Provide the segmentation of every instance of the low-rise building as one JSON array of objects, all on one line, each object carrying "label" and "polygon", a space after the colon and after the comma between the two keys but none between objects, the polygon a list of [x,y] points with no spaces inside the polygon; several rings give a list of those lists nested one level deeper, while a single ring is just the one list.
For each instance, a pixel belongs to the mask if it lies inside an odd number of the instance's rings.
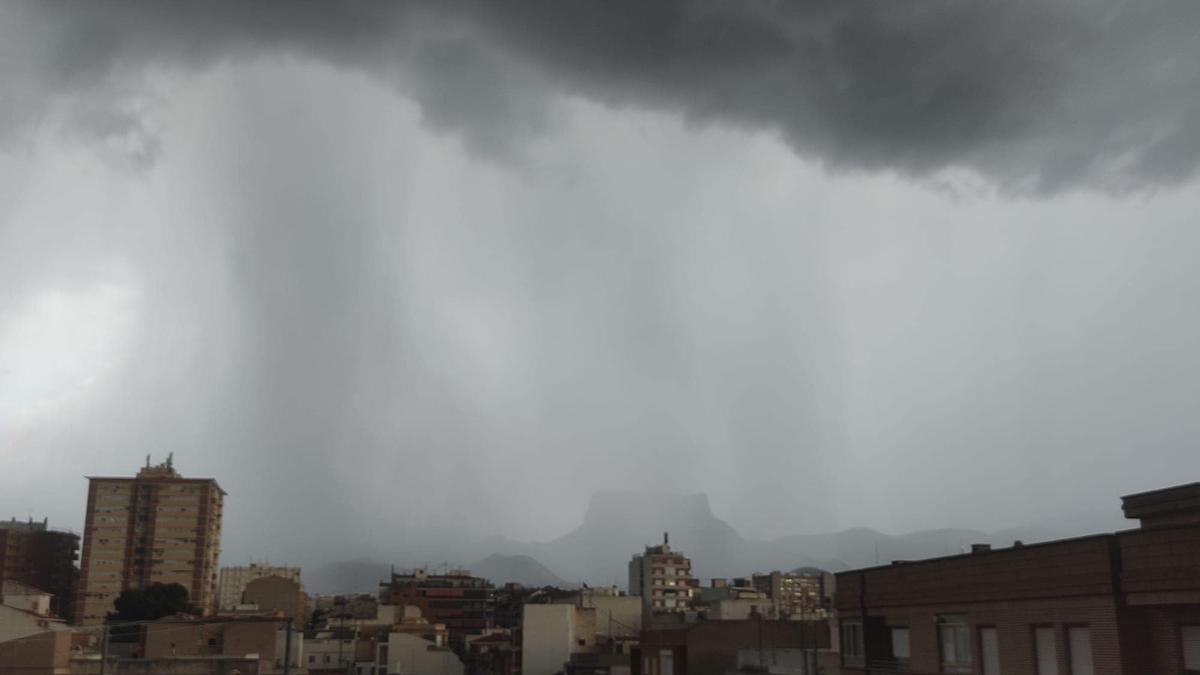
[{"label": "low-rise building", "polygon": [[67,630],[66,622],[51,612],[52,596],[39,590],[20,583],[10,581],[0,586],[3,591],[0,595],[0,642],[22,638],[50,631],[62,631]]},{"label": "low-rise building", "polygon": [[358,638],[357,631],[352,629],[344,630],[321,631],[306,635],[304,642],[304,651],[305,665],[310,675],[345,675],[353,671],[358,655],[356,645]]},{"label": "low-rise building", "polygon": [[300,583],[291,579],[272,575],[267,575],[248,581],[242,595],[242,603],[256,607],[258,611],[280,614],[295,621],[301,627],[308,619],[307,598]]},{"label": "low-rise building", "polygon": [[137,662],[152,662],[158,664],[153,672],[174,672],[173,664],[196,664],[207,660],[214,663],[224,659],[251,659],[257,662],[255,669],[261,675],[288,673],[295,675],[305,675],[304,633],[293,626],[289,634],[287,620],[279,617],[215,617],[203,620],[183,616],[165,618],[143,626],[141,650],[137,657],[121,659],[121,672],[139,672],[145,665]]},{"label": "low-rise building", "polygon": [[242,597],[248,583],[257,579],[270,576],[276,576],[290,580],[301,585],[301,571],[299,567],[281,566],[275,566],[264,564],[251,563],[245,566],[229,566],[220,568],[218,585],[217,598],[218,609],[222,611],[232,609],[243,602]]},{"label": "low-rise building", "polygon": [[1125,516],[1141,520],[1139,529],[1001,549],[980,545],[968,554],[849,571],[837,574],[836,608],[840,618],[842,669],[848,675],[897,671],[1021,675],[1120,675],[1200,672],[1200,483],[1123,497]]},{"label": "low-rise building", "polygon": [[785,663],[802,663],[801,669],[789,671],[806,674],[820,672],[816,666],[821,666],[828,673],[836,661],[836,653],[831,650],[830,629],[827,621],[798,621],[770,620],[757,615],[745,620],[707,620],[676,628],[651,628],[642,632],[639,646],[632,651],[631,675],[724,675],[749,666],[758,672],[789,672],[775,669]]},{"label": "low-rise building", "polygon": [[462,661],[448,646],[438,644],[415,634],[400,632],[390,632],[386,644],[379,644],[378,663],[384,665],[386,675],[463,675],[464,669]]},{"label": "low-rise building", "polygon": [[475,636],[467,638],[465,666],[468,675],[517,675],[520,671],[518,655],[519,649],[511,630],[498,628],[490,630],[479,636]]},{"label": "low-rise building", "polygon": [[728,579],[716,578],[711,580],[711,585],[697,589],[694,605],[703,618],[718,620],[746,619],[755,614],[764,616],[769,619],[780,618],[774,601],[766,593],[755,588],[748,579],[739,578],[730,583]]},{"label": "low-rise building", "polygon": [[562,671],[572,654],[593,652],[596,644],[596,609],[563,603],[559,604],[526,604],[523,611],[521,651],[522,662],[521,671],[523,675],[553,675]]},{"label": "low-rise building", "polygon": [[493,586],[487,579],[474,576],[464,570],[451,571],[444,574],[431,574],[422,568],[405,573],[392,573],[390,579],[380,585],[379,600],[382,605],[414,606],[420,609],[421,615],[431,623],[444,625],[449,633],[451,645],[461,650],[467,637],[481,634],[494,626],[494,609]]}]

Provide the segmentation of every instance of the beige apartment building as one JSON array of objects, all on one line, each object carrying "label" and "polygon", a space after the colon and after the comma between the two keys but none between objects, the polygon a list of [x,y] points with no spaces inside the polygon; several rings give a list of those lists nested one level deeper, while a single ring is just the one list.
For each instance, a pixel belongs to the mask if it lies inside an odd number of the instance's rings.
[{"label": "beige apartment building", "polygon": [[251,565],[223,567],[220,570],[217,608],[222,611],[234,609],[243,602],[242,597],[248,583],[257,579],[268,577],[280,577],[301,584],[301,571],[299,567],[276,566],[265,564],[250,563]]},{"label": "beige apartment building", "polygon": [[149,461],[134,478],[90,477],[75,623],[90,625],[101,623],[121,590],[144,588],[154,583],[179,583],[188,589],[190,602],[208,615],[215,606],[222,506],[225,493],[213,479],[187,479],[176,473],[170,455],[165,463],[151,467]]},{"label": "beige apartment building", "polygon": [[681,553],[671,549],[665,532],[663,544],[646,548],[644,554],[634,556],[629,564],[629,595],[642,598],[643,614],[643,623],[648,624],[654,615],[681,614],[692,609],[694,600],[698,593],[699,582],[692,574],[690,560]]}]

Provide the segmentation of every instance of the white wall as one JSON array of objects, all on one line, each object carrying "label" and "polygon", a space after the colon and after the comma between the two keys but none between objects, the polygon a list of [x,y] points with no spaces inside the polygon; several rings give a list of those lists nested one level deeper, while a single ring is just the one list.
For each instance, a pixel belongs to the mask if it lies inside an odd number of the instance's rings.
[{"label": "white wall", "polygon": [[390,633],[388,639],[387,675],[462,675],[464,671],[463,664],[455,654],[446,648],[438,648],[431,642],[415,635],[400,633]]},{"label": "white wall", "polygon": [[635,637],[639,635],[642,627],[642,598],[633,596],[590,595],[585,595],[582,601],[584,606],[595,608],[596,612],[596,632],[601,635],[609,635],[610,625],[612,636],[623,637]]},{"label": "white wall", "polygon": [[0,604],[0,642],[26,637],[49,631],[66,630],[65,624],[61,621],[40,617],[23,610],[10,607]]},{"label": "white wall", "polygon": [[574,642],[573,620],[576,607],[572,604],[526,604],[523,609],[522,638],[522,675],[552,675],[561,671],[565,663],[569,660]]}]

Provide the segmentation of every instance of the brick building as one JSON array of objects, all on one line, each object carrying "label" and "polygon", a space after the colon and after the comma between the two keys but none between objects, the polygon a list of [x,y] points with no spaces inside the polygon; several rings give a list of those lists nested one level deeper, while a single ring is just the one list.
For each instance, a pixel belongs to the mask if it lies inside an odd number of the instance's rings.
[{"label": "brick building", "polygon": [[757,615],[745,620],[708,620],[678,628],[642,630],[640,643],[631,653],[631,675],[724,675],[731,672],[778,672],[777,668],[788,668],[787,672],[817,672],[817,665],[829,672],[829,659],[837,657],[830,649],[830,632],[828,621],[798,621],[770,620]]},{"label": "brick building", "polygon": [[0,522],[0,595],[6,583],[15,582],[40,589],[52,596],[51,611],[57,616],[68,619],[72,618],[78,573],[74,563],[78,558],[80,537],[76,533],[50,529],[46,520],[24,522],[13,520]]},{"label": "brick building", "polygon": [[90,477],[78,595],[75,609],[76,623],[90,625],[100,624],[112,609],[114,600],[122,590],[146,588],[153,583],[179,583],[188,590],[190,603],[210,614],[215,603],[223,497],[225,493],[213,479],[186,479],[175,472],[170,456],[166,463],[155,466],[146,465],[134,478]]},{"label": "brick building", "polygon": [[380,584],[379,601],[384,604],[416,606],[427,621],[434,624],[442,624],[448,629],[451,646],[461,651],[467,636],[479,635],[494,625],[494,588],[490,581],[461,570],[440,574],[429,574],[425,569],[417,569],[409,573],[400,574],[392,573],[389,581]]},{"label": "brick building", "polygon": [[1200,487],[1199,483],[1123,497],[1124,515],[1142,521],[1139,529],[995,550],[979,545],[969,554],[843,572],[837,575],[836,609],[840,618],[842,664],[845,675],[896,672],[925,673],[974,673],[985,675],[1179,675],[1200,671]]}]

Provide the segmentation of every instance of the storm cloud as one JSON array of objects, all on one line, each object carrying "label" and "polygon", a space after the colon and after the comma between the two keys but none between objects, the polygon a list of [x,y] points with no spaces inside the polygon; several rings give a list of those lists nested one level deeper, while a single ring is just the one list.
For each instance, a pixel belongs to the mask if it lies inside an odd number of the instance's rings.
[{"label": "storm cloud", "polygon": [[[1186,0],[1074,2],[1069,0],[1000,2],[653,2],[459,2],[439,3],[198,3],[189,5],[40,3],[5,6],[6,88],[0,116],[9,126],[36,118],[51,98],[67,93],[92,99],[104,88],[133,86],[152,69],[201,69],[230,60],[288,56],[313,59],[380,78],[420,103],[426,124],[461,135],[476,152],[496,158],[520,159],[524,142],[554,125],[551,99],[568,93],[603,103],[683,113],[690,120],[777,131],[796,152],[838,170],[891,170],[917,177],[964,170],[1011,191],[1047,193],[1082,186],[1119,191],[1181,181],[1194,172],[1200,153],[1200,36],[1200,8]],[[89,132],[109,138],[123,134],[94,113],[82,117]]]},{"label": "storm cloud", "polygon": [[129,474],[149,455],[173,452],[184,475],[216,477],[229,492],[224,543],[229,564],[252,558],[306,564],[368,555],[395,563],[436,562],[489,535],[549,539],[577,526],[592,492],[603,490],[700,493],[744,535],[764,537],[865,525],[896,531],[945,526],[999,528],[1074,510],[1115,509],[1115,495],[1174,481],[1194,470],[1200,344],[1196,162],[1200,156],[1200,5],[1184,2],[920,2],[2,3],[0,20],[0,475],[23,477],[0,492],[0,517],[31,515],[78,528],[88,474]]}]

